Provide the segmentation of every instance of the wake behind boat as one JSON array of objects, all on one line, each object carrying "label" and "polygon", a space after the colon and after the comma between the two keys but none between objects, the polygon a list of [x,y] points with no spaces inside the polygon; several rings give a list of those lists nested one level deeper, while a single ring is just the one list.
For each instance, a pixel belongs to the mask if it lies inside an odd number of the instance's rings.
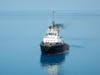
[{"label": "wake behind boat", "polygon": [[54,20],[54,13],[53,11],[53,16],[52,25],[48,27],[48,30],[42,41],[40,45],[41,49],[41,52],[44,54],[59,54],[63,53],[67,50],[69,49],[69,45],[64,42],[62,36],[61,38],[59,31],[60,33],[60,27],[62,27],[62,24],[56,24]]}]

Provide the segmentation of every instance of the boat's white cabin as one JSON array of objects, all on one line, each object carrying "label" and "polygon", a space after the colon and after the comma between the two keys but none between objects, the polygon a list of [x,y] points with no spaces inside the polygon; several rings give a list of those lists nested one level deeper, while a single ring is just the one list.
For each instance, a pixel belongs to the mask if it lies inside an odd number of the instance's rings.
[{"label": "boat's white cabin", "polygon": [[63,43],[63,41],[60,35],[59,34],[59,28],[53,26],[49,26],[48,30],[44,38],[43,37],[43,42],[46,43]]}]

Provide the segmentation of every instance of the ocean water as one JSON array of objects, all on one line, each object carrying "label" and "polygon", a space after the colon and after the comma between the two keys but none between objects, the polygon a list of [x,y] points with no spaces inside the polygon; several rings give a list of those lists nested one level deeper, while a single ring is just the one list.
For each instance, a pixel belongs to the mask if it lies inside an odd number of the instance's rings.
[{"label": "ocean water", "polygon": [[46,56],[41,54],[40,46],[39,45],[41,41],[47,30],[49,24],[50,26],[51,22],[51,18],[50,15],[46,15],[48,14],[44,15],[6,15],[0,16],[0,75],[100,75],[100,16],[98,15],[67,15],[63,14],[59,15],[56,14],[55,18],[56,22],[56,23],[60,23],[64,24],[64,28],[61,30],[61,34],[63,37],[65,42],[70,45],[70,49],[69,50],[66,54],[56,55],[52,55]]}]

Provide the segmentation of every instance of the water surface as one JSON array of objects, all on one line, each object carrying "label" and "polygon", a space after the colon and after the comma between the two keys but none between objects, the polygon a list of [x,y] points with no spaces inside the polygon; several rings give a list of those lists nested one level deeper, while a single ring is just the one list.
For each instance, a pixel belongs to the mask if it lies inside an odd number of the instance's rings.
[{"label": "water surface", "polygon": [[56,22],[65,24],[64,25],[64,30],[62,30],[62,35],[64,38],[65,42],[69,44],[70,46],[70,48],[69,53],[61,55],[49,56],[45,56],[41,54],[40,47],[39,45],[44,35],[49,24],[51,24],[51,20],[49,14],[47,17],[46,15],[40,16],[36,15],[36,16],[12,16],[0,16],[0,75],[100,75],[100,49],[100,29],[99,31],[100,25],[100,16],[95,15],[79,15],[73,16],[63,15],[63,14],[59,16],[56,16]]}]

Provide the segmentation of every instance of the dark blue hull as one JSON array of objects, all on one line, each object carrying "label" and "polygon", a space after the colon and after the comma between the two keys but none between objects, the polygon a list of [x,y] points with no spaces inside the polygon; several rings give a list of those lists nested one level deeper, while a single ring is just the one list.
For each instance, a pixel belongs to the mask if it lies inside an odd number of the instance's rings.
[{"label": "dark blue hull", "polygon": [[63,43],[51,44],[47,44],[41,43],[40,45],[42,54],[59,54],[63,53],[67,50],[69,50],[69,45],[68,45],[64,43],[62,44]]}]

